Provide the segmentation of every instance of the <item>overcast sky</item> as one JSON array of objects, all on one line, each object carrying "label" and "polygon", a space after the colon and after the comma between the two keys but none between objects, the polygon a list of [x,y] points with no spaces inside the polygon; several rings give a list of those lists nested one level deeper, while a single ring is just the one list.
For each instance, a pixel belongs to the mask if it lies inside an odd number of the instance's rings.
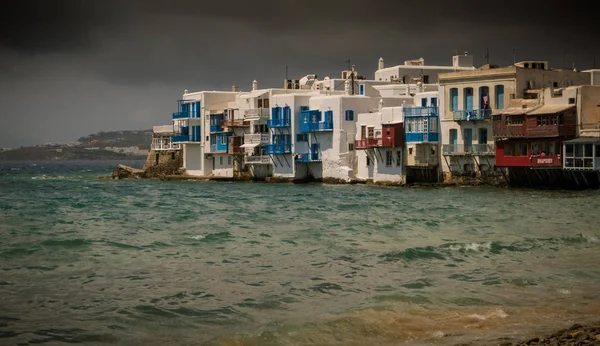
[{"label": "overcast sky", "polygon": [[282,86],[287,64],[290,77],[298,78],[309,73],[338,76],[349,58],[362,76],[372,78],[379,57],[383,56],[388,67],[406,60],[423,57],[427,64],[451,64],[451,56],[457,51],[473,54],[477,66],[484,64],[485,50],[489,46],[490,62],[502,65],[512,64],[514,48],[518,60],[549,60],[552,67],[592,68],[595,54],[600,68],[600,32],[594,12],[586,1],[471,1],[329,0],[179,1],[105,0],[99,1],[9,0],[2,3],[0,11],[0,148],[54,142],[71,142],[84,135],[100,131],[142,129],[171,122],[170,117],[183,90],[229,90],[234,83],[244,90],[250,89],[252,80],[257,79],[261,88]]}]

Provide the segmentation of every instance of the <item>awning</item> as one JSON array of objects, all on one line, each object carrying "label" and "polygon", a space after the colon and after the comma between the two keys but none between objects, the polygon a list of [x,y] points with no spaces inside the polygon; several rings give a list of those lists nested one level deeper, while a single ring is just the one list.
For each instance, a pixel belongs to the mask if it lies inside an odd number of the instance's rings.
[{"label": "awning", "polygon": [[527,113],[527,114],[532,115],[550,114],[554,114],[562,112],[571,108],[575,107],[575,105],[544,105],[542,106],[537,108]]},{"label": "awning", "polygon": [[259,143],[248,143],[241,145],[240,148],[253,148],[259,145]]},{"label": "awning", "polygon": [[258,91],[253,91],[246,94],[242,94],[240,97],[243,99],[255,98],[263,95],[268,93],[268,90],[256,90]]}]

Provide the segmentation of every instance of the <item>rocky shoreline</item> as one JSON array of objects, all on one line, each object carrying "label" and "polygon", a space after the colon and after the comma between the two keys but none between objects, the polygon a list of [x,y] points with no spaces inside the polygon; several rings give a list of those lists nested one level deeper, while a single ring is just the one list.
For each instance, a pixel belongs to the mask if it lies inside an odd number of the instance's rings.
[{"label": "rocky shoreline", "polygon": [[567,345],[571,346],[588,345],[600,345],[600,321],[593,324],[585,325],[575,324],[568,328],[560,330],[549,335],[533,337],[525,341],[515,343],[509,342],[501,342],[497,345],[506,346],[518,346],[547,345],[558,346]]}]

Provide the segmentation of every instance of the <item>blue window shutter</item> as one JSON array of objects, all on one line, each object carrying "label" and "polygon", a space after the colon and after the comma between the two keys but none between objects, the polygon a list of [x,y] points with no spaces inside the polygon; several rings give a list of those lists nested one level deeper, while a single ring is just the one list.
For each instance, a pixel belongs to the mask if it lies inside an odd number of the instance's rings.
[{"label": "blue window shutter", "polygon": [[364,88],[365,90],[365,86],[364,84],[360,84],[359,87],[359,95],[363,95],[365,94],[364,90],[365,92]]},{"label": "blue window shutter", "polygon": [[272,110],[272,119],[276,119],[277,115],[277,107],[273,107]]},{"label": "blue window shutter", "polygon": [[504,107],[504,86],[502,85],[498,85],[494,88],[496,88],[495,92],[496,94],[496,108],[499,109],[503,109]]},{"label": "blue window shutter", "polygon": [[422,98],[421,101],[421,107],[426,107],[427,105],[427,98]]},{"label": "blue window shutter", "polygon": [[458,109],[458,89],[456,88],[452,88],[451,90],[450,88],[451,106],[451,111],[457,111]]},{"label": "blue window shutter", "polygon": [[351,115],[351,120],[354,121],[354,111],[353,110],[349,111],[352,113],[350,113]]}]

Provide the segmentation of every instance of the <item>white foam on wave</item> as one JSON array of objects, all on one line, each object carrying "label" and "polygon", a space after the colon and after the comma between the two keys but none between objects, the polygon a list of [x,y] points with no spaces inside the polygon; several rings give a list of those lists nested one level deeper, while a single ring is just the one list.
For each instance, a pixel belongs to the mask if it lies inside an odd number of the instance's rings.
[{"label": "white foam on wave", "polygon": [[203,235],[198,235],[194,236],[189,237],[194,240],[200,240],[205,238],[205,236]]},{"label": "white foam on wave", "polygon": [[571,293],[570,290],[566,289],[558,289],[557,292],[565,295],[569,295]]},{"label": "white foam on wave", "polygon": [[588,242],[593,243],[597,243],[599,240],[596,236],[592,235],[583,234],[582,232],[581,237],[583,238]]},{"label": "white foam on wave", "polygon": [[491,248],[491,242],[487,242],[489,243],[478,243],[458,244],[450,245],[449,248],[450,250],[455,251],[465,250],[468,251],[480,251],[487,250]]}]

